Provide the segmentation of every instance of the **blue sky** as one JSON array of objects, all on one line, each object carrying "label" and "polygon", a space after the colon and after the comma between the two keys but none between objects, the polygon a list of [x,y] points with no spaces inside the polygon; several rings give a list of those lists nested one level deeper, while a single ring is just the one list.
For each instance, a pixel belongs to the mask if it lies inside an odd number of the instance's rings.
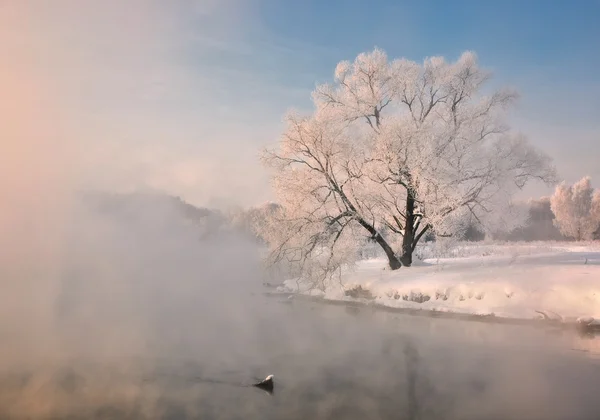
[{"label": "blue sky", "polygon": [[[568,1],[427,1],[423,2],[386,0],[374,2],[341,0],[292,2],[265,0],[258,5],[258,18],[265,31],[281,44],[302,45],[299,54],[309,56],[299,60],[299,68],[288,74],[285,63],[281,63],[280,74],[288,83],[311,87],[313,79],[328,80],[336,63],[342,59],[351,59],[361,52],[377,46],[384,49],[391,57],[405,57],[419,61],[428,56],[439,55],[454,59],[467,49],[476,51],[482,64],[495,72],[495,83],[515,85],[523,95],[523,104],[532,108],[543,102],[545,111],[558,114],[566,113],[571,119],[593,119],[600,111],[600,102],[589,88],[596,92],[600,81],[600,2],[590,0]],[[564,106],[548,104],[546,98],[568,90],[582,102]],[[310,60],[310,47],[315,47],[317,60]]]},{"label": "blue sky", "polygon": [[483,59],[504,61],[509,68],[522,60],[536,64],[558,64],[557,57],[584,58],[588,55],[585,49],[596,49],[600,31],[597,23],[600,13],[600,3],[596,1],[537,1],[533,0],[517,1],[399,1],[385,0],[374,2],[351,0],[289,2],[266,0],[260,6],[260,18],[267,29],[288,38],[335,49],[344,55],[354,55],[377,44],[394,56],[405,56],[416,59],[429,55],[457,56],[465,47],[480,51]]},{"label": "blue sky", "polygon": [[[373,2],[355,0],[297,1],[262,0],[242,6],[244,18],[237,25],[237,42],[246,45],[248,56],[223,51],[210,65],[218,65],[220,57],[231,69],[239,65],[263,81],[281,89],[266,100],[276,113],[290,106],[302,107],[309,106],[309,92],[316,82],[330,81],[334,66],[342,59],[352,59],[359,53],[377,46],[385,50],[390,57],[405,57],[419,61],[428,56],[439,55],[455,60],[464,50],[475,50],[482,64],[494,72],[493,84],[515,86],[523,96],[513,116],[513,125],[527,134],[534,143],[547,149],[557,161],[561,177],[571,182],[588,172],[600,182],[599,158],[600,133],[597,120],[600,112],[600,1],[538,1],[534,0],[494,2],[488,1],[396,1],[388,0]],[[539,187],[528,190],[528,194],[546,193],[547,189]]]},{"label": "blue sky", "polygon": [[[54,2],[39,1],[35,7],[24,8],[13,28],[21,44],[30,39],[29,49],[44,60],[40,78],[49,79],[63,106],[75,115],[77,140],[86,144],[87,171],[82,178],[90,184],[108,188],[160,188],[182,196],[198,205],[250,205],[269,199],[268,178],[256,159],[261,148],[274,143],[280,133],[282,116],[288,108],[310,108],[310,92],[317,83],[330,81],[336,64],[377,46],[385,50],[391,58],[404,57],[419,61],[430,55],[442,55],[453,61],[465,50],[475,50],[483,66],[495,72],[492,84],[516,87],[522,96],[510,122],[555,158],[561,177],[571,182],[588,173],[600,188],[600,72],[600,1],[433,1],[251,0],[95,1],[58,0]],[[525,193],[536,196],[550,191],[538,186]]]}]

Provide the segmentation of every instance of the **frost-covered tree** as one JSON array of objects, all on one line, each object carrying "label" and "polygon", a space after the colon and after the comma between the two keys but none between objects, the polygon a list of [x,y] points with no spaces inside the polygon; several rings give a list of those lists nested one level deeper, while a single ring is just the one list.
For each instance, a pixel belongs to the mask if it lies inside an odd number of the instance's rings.
[{"label": "frost-covered tree", "polygon": [[596,231],[593,233],[596,234],[600,228],[600,190],[595,190],[594,194],[593,195],[591,209],[591,218],[596,221]]},{"label": "frost-covered tree", "polygon": [[358,233],[365,232],[367,239],[378,243],[386,254],[392,269],[411,265],[413,252],[420,239],[430,230],[441,236],[452,236],[465,230],[470,220],[476,220],[485,228],[492,221],[506,223],[512,219],[510,200],[514,192],[533,178],[553,181],[554,171],[548,157],[528,144],[524,137],[510,133],[504,119],[504,112],[516,99],[515,93],[503,89],[484,96],[482,88],[489,75],[479,68],[474,53],[466,52],[454,64],[437,57],[427,59],[421,64],[404,59],[389,61],[383,51],[376,49],[369,53],[360,54],[353,63],[343,61],[336,67],[334,83],[318,86],[313,94],[314,112],[307,116],[290,115],[287,119],[287,127],[277,149],[266,152],[265,161],[273,170],[274,187],[282,210],[274,222],[270,241],[275,256],[296,249],[301,260],[311,259],[316,249],[330,256],[341,251],[340,240],[351,248],[356,246]]},{"label": "frost-covered tree", "polygon": [[276,203],[268,202],[259,206],[247,208],[248,209],[239,208],[232,210],[228,216],[229,222],[232,228],[253,238],[260,242],[264,242],[264,238],[260,235],[265,231],[265,227],[272,215],[279,210],[280,206]]},{"label": "frost-covered tree", "polygon": [[576,240],[592,239],[594,233],[598,228],[600,224],[600,192],[593,190],[590,177],[586,176],[571,186],[568,185],[564,182],[557,186],[551,200],[551,207],[555,217],[554,223],[563,235],[573,238]]},{"label": "frost-covered tree", "polygon": [[332,275],[344,264],[352,261],[361,245],[366,239],[361,237],[361,232],[366,232],[369,239],[377,243],[387,255],[390,267],[394,269],[402,266],[391,245],[380,231],[384,226],[377,214],[377,198],[369,189],[374,185],[368,176],[364,142],[366,137],[352,125],[327,113],[318,114],[304,118],[291,113],[286,119],[287,127],[278,150],[265,152],[264,160],[273,170],[273,182],[280,208],[273,215],[261,234],[271,245],[273,262],[278,263],[283,260],[295,266],[299,274],[323,281]]}]

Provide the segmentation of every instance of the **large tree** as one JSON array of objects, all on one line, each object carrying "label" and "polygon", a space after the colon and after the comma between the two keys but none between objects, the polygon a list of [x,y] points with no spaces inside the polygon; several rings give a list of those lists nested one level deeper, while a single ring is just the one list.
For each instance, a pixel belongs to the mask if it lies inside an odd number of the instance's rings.
[{"label": "large tree", "polygon": [[553,180],[554,171],[547,156],[531,147],[522,136],[511,134],[504,120],[504,112],[514,101],[517,95],[507,90],[497,90],[483,96],[482,88],[489,75],[478,67],[474,53],[466,52],[453,64],[439,57],[430,58],[420,64],[404,59],[389,61],[381,49],[359,55],[353,63],[342,62],[336,67],[334,84],[319,85],[313,93],[314,113],[306,116],[289,115],[287,127],[278,147],[265,153],[265,162],[273,168],[274,186],[282,210],[272,224],[271,245],[276,256],[294,249],[302,261],[312,258],[316,250],[330,259],[341,249],[340,240],[347,246],[363,231],[384,250],[391,269],[411,265],[413,252],[420,239],[429,231],[442,235],[453,235],[465,228],[467,219],[474,219],[484,224],[494,210],[509,209],[509,201],[516,188],[522,188],[530,179]]},{"label": "large tree", "polygon": [[586,176],[571,186],[563,182],[557,186],[551,200],[551,207],[555,217],[554,222],[562,234],[577,240],[592,239],[594,233],[600,225],[600,191],[596,191],[592,188],[590,176]]}]

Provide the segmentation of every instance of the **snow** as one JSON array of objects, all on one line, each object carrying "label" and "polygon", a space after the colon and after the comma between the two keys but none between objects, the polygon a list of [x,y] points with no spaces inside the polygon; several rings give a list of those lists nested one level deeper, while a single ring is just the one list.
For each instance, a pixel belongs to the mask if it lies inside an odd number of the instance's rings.
[{"label": "snow", "polygon": [[[444,258],[427,258],[408,268],[404,267],[395,271],[388,270],[384,259],[378,258],[360,261],[354,269],[343,272],[341,283],[329,284],[324,291],[310,290],[295,280],[287,280],[279,290],[323,297],[330,300],[363,301],[394,308],[402,308],[525,319],[540,318],[561,321],[577,321],[587,324],[600,324],[600,243],[589,242],[584,244],[568,243],[505,244],[461,244],[448,252]],[[358,286],[369,291],[374,299],[355,299],[347,296],[345,292]],[[428,250],[421,250],[424,256]]]}]

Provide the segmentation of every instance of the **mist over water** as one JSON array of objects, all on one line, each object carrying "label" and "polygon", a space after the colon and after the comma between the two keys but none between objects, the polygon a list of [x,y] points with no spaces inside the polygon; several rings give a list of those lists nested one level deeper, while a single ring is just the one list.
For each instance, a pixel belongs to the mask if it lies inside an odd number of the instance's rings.
[{"label": "mist over water", "polygon": [[[545,331],[526,327],[406,316],[390,313],[263,295],[259,250],[253,242],[231,231],[206,236],[202,227],[187,220],[166,196],[138,195],[126,200],[127,206],[103,207],[80,200],[72,209],[65,230],[60,268],[51,282],[41,269],[32,284],[49,282],[44,294],[21,295],[18,303],[2,319],[3,346],[0,351],[0,418],[173,418],[415,418],[591,419],[600,408],[595,390],[600,383],[600,363],[572,349],[573,333]],[[270,374],[275,374],[275,395],[245,386]],[[44,307],[43,324],[22,324],[20,320],[36,310],[35,306]]]},{"label": "mist over water", "polygon": [[[72,114],[73,86],[67,73],[57,78],[47,65],[62,60],[63,69],[77,69],[80,61],[68,59],[68,48],[54,48],[42,42],[53,33],[33,7],[19,8],[16,0],[0,6],[0,88],[0,414],[0,419],[78,419],[289,418],[576,419],[597,418],[600,408],[597,392],[600,381],[598,361],[570,349],[576,337],[523,327],[412,317],[265,296],[257,244],[233,232],[222,231],[210,233],[187,220],[168,198],[153,194],[130,198],[125,207],[100,206],[78,194],[92,173],[95,178],[112,177],[112,165],[94,166],[88,139],[104,138]],[[269,374],[275,375],[275,394],[271,396],[246,385]],[[141,24],[133,46],[148,44]],[[122,88],[105,81],[88,92]],[[79,55],[88,51],[86,42],[77,43]],[[136,60],[125,42],[122,55]]]},{"label": "mist over water", "polygon": [[[258,319],[249,320],[249,311],[244,301],[249,287],[258,285],[256,250],[243,240],[222,236],[201,240],[201,231],[188,223],[166,202],[147,200],[139,204],[134,202],[132,208],[112,214],[82,205],[74,206],[64,230],[63,251],[54,272],[45,270],[45,266],[36,267],[35,259],[29,260],[31,278],[21,295],[6,293],[5,298],[18,300],[11,312],[5,309],[1,331],[6,343],[2,348],[1,367],[5,373],[17,373],[21,370],[36,372],[75,364],[108,365],[110,369],[128,368],[133,360],[166,357],[178,360],[209,358],[213,364],[227,364],[242,349],[234,344],[242,342],[256,343],[252,336]],[[35,329],[22,321],[33,314],[37,315]],[[7,287],[16,280],[3,277]],[[36,287],[44,287],[44,293],[36,293]],[[35,388],[35,381],[27,380]],[[251,346],[242,350],[248,353]]]}]

